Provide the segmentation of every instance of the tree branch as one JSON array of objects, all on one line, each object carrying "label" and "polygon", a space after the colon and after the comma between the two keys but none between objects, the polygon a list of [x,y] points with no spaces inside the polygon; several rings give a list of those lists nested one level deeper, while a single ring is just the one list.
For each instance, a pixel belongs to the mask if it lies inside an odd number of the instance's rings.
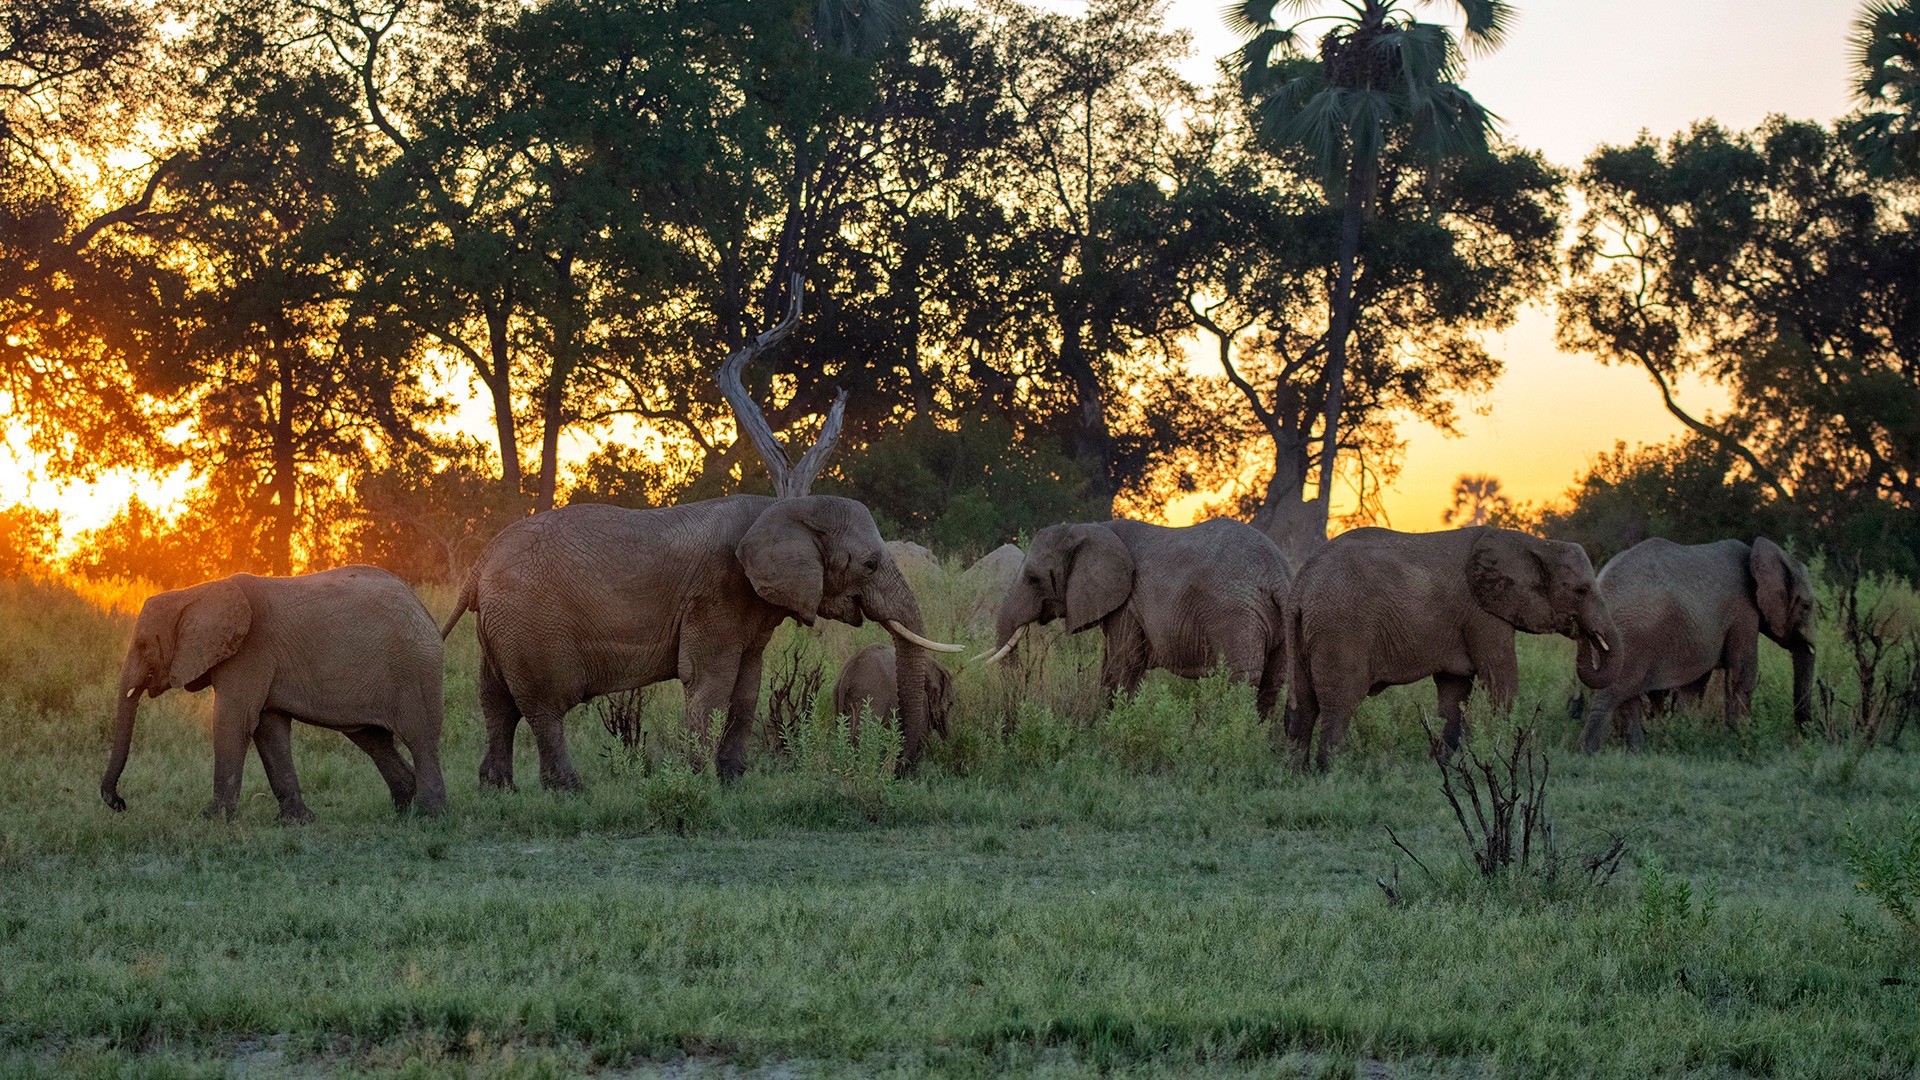
[{"label": "tree branch", "polygon": [[772,478],[776,497],[785,498],[805,495],[830,454],[842,425],[847,394],[843,388],[829,411],[819,436],[796,464],[791,462],[759,406],[751,398],[744,387],[743,372],[746,366],[789,335],[801,316],[805,277],[797,272],[791,275],[788,311],[781,321],[729,355],[716,373],[716,379],[738,422],[757,449]]}]

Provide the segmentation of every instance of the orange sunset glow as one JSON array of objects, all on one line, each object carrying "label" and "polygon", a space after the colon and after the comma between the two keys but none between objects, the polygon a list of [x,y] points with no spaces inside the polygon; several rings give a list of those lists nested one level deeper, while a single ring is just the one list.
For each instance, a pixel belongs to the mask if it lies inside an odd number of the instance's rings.
[{"label": "orange sunset glow", "polygon": [[[1602,143],[1625,143],[1643,131],[1662,137],[1710,117],[1732,127],[1750,127],[1772,113],[1827,122],[1847,110],[1849,93],[1845,41],[1851,5],[1778,1],[1673,5],[1641,0],[1596,5],[1569,0],[1539,0],[1518,5],[1518,19],[1502,50],[1470,59],[1463,85],[1499,115],[1501,136],[1570,170]],[[1493,391],[1461,400],[1458,437],[1446,436],[1416,421],[1400,423],[1401,471],[1382,499],[1388,524],[1413,531],[1437,528],[1456,477],[1470,473],[1494,476],[1515,502],[1543,504],[1558,498],[1595,454],[1625,444],[1657,443],[1684,431],[1664,410],[1646,374],[1631,366],[1605,367],[1588,355],[1561,351],[1554,342],[1554,310],[1551,298],[1526,305],[1508,330],[1484,335],[1490,352],[1506,365]],[[92,484],[51,480],[16,427],[0,457],[0,505],[19,503],[58,511],[67,539],[103,523],[134,495],[163,512],[174,506],[192,482],[184,468],[162,477],[111,471]],[[1239,44],[1212,0],[1179,0],[1166,7],[1167,25],[1190,34],[1191,49],[1181,69],[1195,83],[1215,79],[1217,61]],[[492,414],[478,381],[460,372],[443,383],[454,394],[455,413],[438,427],[489,438]],[[561,440],[562,463],[580,463],[613,433],[645,430],[625,421],[618,425],[570,429]],[[1713,413],[1727,403],[1722,388],[1690,378],[1677,384],[1680,401],[1697,415]],[[1190,521],[1217,493],[1168,496],[1162,515],[1174,524]],[[1190,369],[1209,378],[1219,374],[1206,349],[1195,349]],[[1352,493],[1340,489],[1335,514],[1351,508]],[[1044,6],[1071,15],[1080,5],[1058,0]]]}]

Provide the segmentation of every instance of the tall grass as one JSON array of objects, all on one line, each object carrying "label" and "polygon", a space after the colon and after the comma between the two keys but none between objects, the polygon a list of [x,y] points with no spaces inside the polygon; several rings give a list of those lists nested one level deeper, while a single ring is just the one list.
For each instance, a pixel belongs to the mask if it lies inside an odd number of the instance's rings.
[{"label": "tall grass", "polygon": [[[1439,788],[1420,721],[1435,707],[1431,685],[1397,688],[1368,700],[1329,774],[1289,770],[1244,688],[1222,674],[1192,682],[1154,673],[1133,697],[1099,700],[1097,635],[1038,634],[1006,670],[957,665],[953,727],[912,781],[890,778],[885,734],[855,743],[820,695],[795,738],[756,738],[748,776],[729,787],[676,766],[682,695],[668,683],[643,696],[633,751],[585,707],[567,723],[586,794],[481,793],[471,619],[448,642],[445,753],[452,808],[442,819],[395,818],[372,766],[338,735],[298,726],[294,752],[316,825],[281,829],[259,768],[250,761],[237,824],[199,820],[211,788],[206,696],[175,692],[144,704],[119,816],[98,803],[114,680],[135,602],[106,608],[58,584],[0,583],[0,1075],[219,1075],[230,1062],[295,1074],[547,1076],[611,1066],[796,1075],[899,1072],[1092,1074],[1898,1077],[1920,1069],[1920,946],[1860,888],[1841,840],[1894,835],[1920,800],[1920,768],[1901,750],[1835,745],[1792,725],[1787,657],[1765,643],[1753,717],[1731,731],[1709,706],[1650,721],[1648,752],[1576,756],[1571,644],[1523,636],[1520,708],[1539,715],[1558,845],[1576,851],[1625,834],[1628,867],[1606,888],[1537,889],[1479,876]],[[913,572],[931,634],[984,646],[953,565]],[[786,627],[772,645],[821,670],[822,686],[882,628]],[[1434,881],[1404,866],[1396,905],[1374,883],[1400,861],[1389,827],[1434,870]],[[1842,705],[1848,652],[1822,627],[1821,670]],[[436,617],[451,606],[450,591],[423,594]],[[518,776],[538,775],[524,737]]]}]

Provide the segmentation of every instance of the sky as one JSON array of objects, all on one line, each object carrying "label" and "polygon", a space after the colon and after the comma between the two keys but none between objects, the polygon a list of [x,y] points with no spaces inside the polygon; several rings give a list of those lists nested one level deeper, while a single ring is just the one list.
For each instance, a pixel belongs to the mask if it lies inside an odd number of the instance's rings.
[{"label": "sky", "polygon": [[[1752,127],[1770,113],[1827,121],[1848,111],[1847,34],[1858,9],[1855,0],[1514,0],[1519,15],[1502,51],[1470,61],[1465,87],[1503,119],[1506,137],[1572,169],[1598,144],[1630,142],[1642,129],[1662,138],[1710,116],[1733,128]],[[1515,501],[1545,502],[1562,494],[1593,456],[1615,445],[1663,441],[1681,429],[1663,409],[1649,379],[1637,369],[1604,367],[1590,356],[1562,353],[1554,345],[1551,307],[1533,307],[1508,331],[1489,336],[1490,349],[1506,361],[1506,373],[1489,396],[1460,418],[1458,438],[1410,423],[1400,431],[1407,444],[1401,475],[1383,499],[1392,527],[1416,532],[1438,528],[1455,479],[1463,473],[1493,474]],[[68,535],[108,519],[135,487],[125,478],[110,479],[94,489],[57,490],[0,450],[0,506],[20,500],[60,507]],[[1214,60],[1238,44],[1219,16],[1224,0],[1172,0],[1168,21],[1191,32],[1195,48],[1186,71],[1195,81],[1211,81]],[[1694,413],[1710,411],[1725,400],[1712,386],[1681,384],[1679,398]],[[164,503],[184,490],[184,476],[141,488]],[[1190,516],[1200,499],[1169,508],[1174,520]],[[1435,2],[1425,9],[1430,17],[1444,17],[1453,5]],[[1049,6],[1072,11],[1074,0],[1055,0]],[[1310,8],[1330,10],[1337,0],[1322,0]],[[485,417],[479,404],[462,412]]]}]

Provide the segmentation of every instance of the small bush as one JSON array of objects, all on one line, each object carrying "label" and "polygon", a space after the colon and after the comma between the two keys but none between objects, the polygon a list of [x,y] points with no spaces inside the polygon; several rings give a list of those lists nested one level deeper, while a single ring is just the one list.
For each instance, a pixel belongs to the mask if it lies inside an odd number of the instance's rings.
[{"label": "small bush", "polygon": [[1014,765],[1029,768],[1049,766],[1065,757],[1072,745],[1073,731],[1071,723],[1044,705],[1024,700],[1018,704],[1015,722],[1007,740],[1007,749]]},{"label": "small bush", "polygon": [[1649,857],[1640,868],[1636,921],[1640,930],[1656,945],[1671,945],[1693,940],[1706,930],[1718,909],[1718,884],[1711,876],[1696,901],[1691,881],[1668,874],[1657,858]]},{"label": "small bush", "polygon": [[1910,811],[1897,834],[1885,845],[1871,844],[1852,821],[1848,822],[1841,839],[1841,848],[1850,868],[1859,879],[1857,887],[1882,907],[1909,936],[1916,945],[1920,945],[1920,910],[1916,910],[1916,897],[1920,895],[1920,811]]},{"label": "small bush", "polygon": [[1145,683],[1133,697],[1117,692],[1113,706],[1097,727],[1102,746],[1127,768],[1142,772],[1160,772],[1170,769],[1191,726],[1192,712],[1186,705],[1175,698],[1170,686],[1163,679]]},{"label": "small bush", "polygon": [[789,726],[784,744],[794,769],[825,781],[842,800],[876,822],[891,807],[905,736],[893,718],[875,718],[868,704],[863,702],[857,722],[843,715],[822,716],[817,712]]}]

